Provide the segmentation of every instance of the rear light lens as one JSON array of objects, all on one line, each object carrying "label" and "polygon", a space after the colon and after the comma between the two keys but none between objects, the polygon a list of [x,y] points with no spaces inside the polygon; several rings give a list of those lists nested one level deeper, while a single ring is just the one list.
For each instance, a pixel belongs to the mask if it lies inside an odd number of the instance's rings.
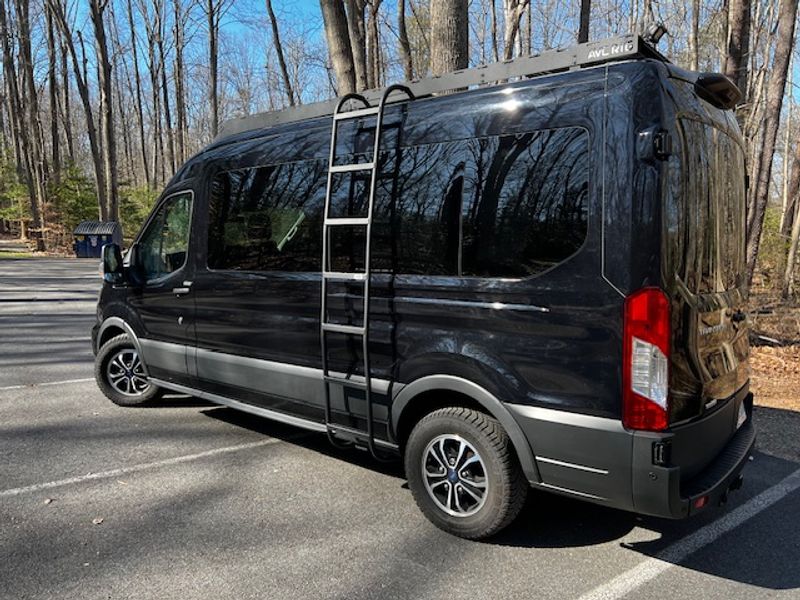
[{"label": "rear light lens", "polygon": [[669,303],[665,294],[659,288],[644,288],[626,297],[624,310],[623,423],[628,429],[655,431],[664,430],[668,425],[668,400],[670,324]]}]

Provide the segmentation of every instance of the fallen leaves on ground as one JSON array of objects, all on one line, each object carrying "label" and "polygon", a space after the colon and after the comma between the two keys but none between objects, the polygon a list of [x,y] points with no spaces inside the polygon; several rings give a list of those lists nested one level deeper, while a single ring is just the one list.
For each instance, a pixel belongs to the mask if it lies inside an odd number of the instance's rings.
[{"label": "fallen leaves on ground", "polygon": [[750,365],[752,370],[751,381],[751,388],[757,405],[796,411],[800,412],[800,344],[781,347],[773,347],[763,346],[751,348]]}]

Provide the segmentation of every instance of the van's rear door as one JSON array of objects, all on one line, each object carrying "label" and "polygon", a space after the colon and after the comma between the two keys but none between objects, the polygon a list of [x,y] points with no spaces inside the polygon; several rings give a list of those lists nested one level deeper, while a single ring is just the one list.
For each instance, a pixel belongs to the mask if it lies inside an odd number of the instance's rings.
[{"label": "van's rear door", "polygon": [[744,311],[746,282],[745,247],[745,163],[738,130],[730,114],[719,110],[713,119],[690,116],[678,117],[676,130],[680,140],[669,163],[664,208],[664,284],[671,291],[673,332],[670,372],[671,423],[676,424],[704,415],[730,398],[747,382],[749,371],[747,363],[749,353],[747,323]]}]

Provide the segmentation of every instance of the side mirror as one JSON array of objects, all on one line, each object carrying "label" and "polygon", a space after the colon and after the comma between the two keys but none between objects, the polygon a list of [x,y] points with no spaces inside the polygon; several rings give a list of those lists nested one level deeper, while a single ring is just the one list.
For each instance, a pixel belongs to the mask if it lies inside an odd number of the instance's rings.
[{"label": "side mirror", "polygon": [[106,282],[113,284],[121,284],[124,280],[124,270],[120,246],[114,243],[110,243],[103,246],[102,251],[103,277]]},{"label": "side mirror", "polygon": [[126,270],[127,282],[134,287],[140,287],[144,285],[145,279],[142,268],[140,264],[141,259],[139,245],[138,243],[134,243],[129,249],[124,258],[124,263]]}]

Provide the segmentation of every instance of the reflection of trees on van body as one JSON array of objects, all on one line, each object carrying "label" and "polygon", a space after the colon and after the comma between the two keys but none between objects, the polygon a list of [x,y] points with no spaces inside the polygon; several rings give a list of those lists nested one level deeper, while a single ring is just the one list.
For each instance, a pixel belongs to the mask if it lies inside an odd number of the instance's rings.
[{"label": "reflection of trees on van body", "polygon": [[321,216],[327,168],[323,160],[311,160],[232,171],[219,174],[212,185],[212,198],[209,213],[209,266],[220,269],[309,271],[318,270],[321,253]]},{"label": "reflection of trees on van body", "polygon": [[[466,275],[509,277],[535,274],[571,255],[583,242],[587,230],[586,203],[588,188],[588,135],[580,128],[561,129],[411,146],[381,152],[374,210],[371,269],[396,273],[457,276]],[[321,252],[321,223],[327,167],[322,159],[231,171],[219,175],[213,184],[209,230],[209,264],[215,267],[254,270],[316,270]],[[369,177],[366,172],[335,174],[332,179],[331,216],[365,216],[368,197]],[[364,268],[365,231],[356,227],[339,227],[331,230],[331,270],[358,271]],[[353,152],[340,159],[348,163],[360,159]]]},{"label": "reflection of trees on van body", "polygon": [[460,202],[466,153],[463,141],[423,145],[402,148],[398,165],[396,152],[387,152],[382,162],[384,168],[395,169],[396,177],[383,177],[375,205],[376,233],[374,246],[375,268],[403,273],[438,275],[457,275]]},{"label": "reflection of trees on van body", "polygon": [[587,226],[588,162],[588,136],[582,129],[572,128],[508,136],[478,139],[470,143],[471,153],[475,160],[474,176],[467,183],[472,200],[465,209],[463,263],[465,275],[521,276],[534,274],[559,262],[577,250],[585,238]]},{"label": "reflection of trees on van body", "polygon": [[[742,279],[745,268],[744,228],[745,194],[743,183],[740,179],[728,176],[732,165],[739,170],[744,170],[744,156],[740,147],[725,133],[692,120],[682,119],[680,123],[682,138],[676,156],[669,164],[671,175],[667,181],[668,193],[676,208],[666,213],[668,237],[666,253],[683,283],[691,293],[700,294],[730,290],[744,283]],[[698,231],[709,234],[697,236]]]}]

